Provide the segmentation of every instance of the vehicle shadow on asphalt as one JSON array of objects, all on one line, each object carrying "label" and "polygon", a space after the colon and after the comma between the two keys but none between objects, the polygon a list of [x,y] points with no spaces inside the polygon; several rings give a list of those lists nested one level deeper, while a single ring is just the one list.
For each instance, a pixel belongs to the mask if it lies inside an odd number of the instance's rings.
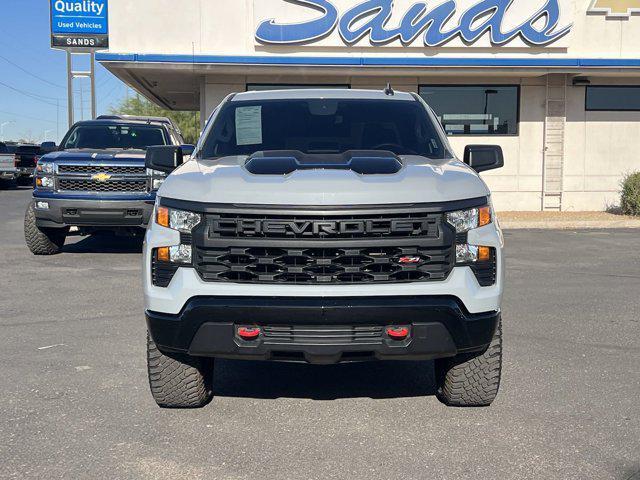
[{"label": "vehicle shadow on asphalt", "polygon": [[33,186],[31,184],[27,185],[18,185],[15,181],[11,182],[6,180],[0,180],[0,190],[11,190],[15,191],[28,190],[33,190]]},{"label": "vehicle shadow on asphalt", "polygon": [[214,397],[244,397],[260,399],[301,398],[316,400],[332,400],[344,398],[364,398],[381,399],[428,396],[435,395],[436,389],[433,362],[369,362],[322,366],[292,363],[216,360],[214,375]]},{"label": "vehicle shadow on asphalt", "polygon": [[122,254],[142,253],[143,243],[143,237],[136,237],[118,236],[111,233],[101,233],[84,237],[73,235],[69,236],[67,242],[63,248],[63,253],[85,254],[89,253]]}]

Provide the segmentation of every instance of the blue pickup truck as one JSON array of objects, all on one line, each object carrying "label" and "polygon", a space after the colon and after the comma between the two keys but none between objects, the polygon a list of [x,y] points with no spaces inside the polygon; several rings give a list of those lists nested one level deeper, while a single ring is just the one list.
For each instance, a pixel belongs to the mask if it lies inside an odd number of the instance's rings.
[{"label": "blue pickup truck", "polygon": [[183,145],[184,141],[178,127],[169,118],[121,116],[102,116],[95,120],[76,123],[71,128],[55,151],[41,157],[36,165],[33,198],[25,214],[24,229],[26,244],[34,255],[52,255],[60,252],[71,227],[78,227],[81,234],[91,234],[99,231],[112,230],[127,234],[140,234],[148,223],[153,209],[157,191],[167,174],[145,168],[145,152],[148,146],[165,145]]}]

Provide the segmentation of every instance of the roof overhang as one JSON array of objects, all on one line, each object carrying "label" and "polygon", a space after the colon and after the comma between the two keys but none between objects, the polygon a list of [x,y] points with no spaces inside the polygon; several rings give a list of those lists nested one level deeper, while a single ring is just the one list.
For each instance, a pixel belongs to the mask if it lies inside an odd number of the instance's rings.
[{"label": "roof overhang", "polygon": [[299,76],[311,81],[314,76],[367,76],[422,77],[434,75],[485,76],[536,77],[550,73],[564,73],[577,75],[624,76],[640,76],[640,58],[609,59],[603,58],[530,57],[490,57],[360,56],[323,56],[255,55],[245,56],[154,54],[122,54],[105,52],[96,54],[96,59],[113,74],[156,104],[172,110],[200,110],[200,91],[204,78],[210,75],[228,76],[249,75]]}]

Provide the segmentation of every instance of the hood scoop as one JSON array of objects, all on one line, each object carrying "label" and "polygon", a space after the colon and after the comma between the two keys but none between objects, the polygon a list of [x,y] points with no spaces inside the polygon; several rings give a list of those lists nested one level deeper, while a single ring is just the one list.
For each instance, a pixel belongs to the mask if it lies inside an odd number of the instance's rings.
[{"label": "hood scoop", "polygon": [[362,175],[390,175],[398,173],[403,167],[401,159],[393,153],[388,151],[378,151],[356,150],[348,151],[342,154],[308,154],[293,150],[289,151],[265,151],[255,153],[246,160],[245,166],[246,170],[255,175],[287,175],[299,170],[349,170]]}]

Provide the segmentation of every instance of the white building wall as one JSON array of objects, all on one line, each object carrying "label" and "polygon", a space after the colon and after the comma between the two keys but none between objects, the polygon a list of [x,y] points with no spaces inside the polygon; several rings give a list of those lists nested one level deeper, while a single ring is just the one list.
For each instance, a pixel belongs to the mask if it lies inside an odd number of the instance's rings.
[{"label": "white building wall", "polygon": [[[319,16],[317,11],[280,0],[110,0],[109,7],[110,28],[110,53],[212,54],[229,55],[266,54],[342,55],[365,54],[451,56],[487,55],[488,46],[478,41],[471,48],[456,40],[442,47],[428,49],[417,44],[403,49],[398,41],[383,47],[371,47],[364,39],[349,49],[340,41],[336,32],[318,44],[309,46],[266,46],[258,44],[254,38],[257,23],[272,18],[281,23],[301,21]],[[510,56],[526,56],[534,52],[538,56],[582,58],[609,58],[618,57],[637,58],[640,41],[640,15],[627,20],[605,20],[604,15],[586,13],[591,0],[560,0],[563,25],[573,24],[570,35],[547,48],[526,46],[516,39],[499,50]],[[524,20],[545,4],[545,0],[514,0],[509,13],[516,23]],[[399,18],[413,4],[415,0],[395,0]],[[331,0],[343,11],[350,5],[361,3],[353,0]],[[476,3],[476,0],[457,0],[459,8]],[[256,10],[266,12],[267,18],[253,18]],[[524,18],[519,18],[520,12],[527,12]],[[434,7],[439,1],[428,1]]]},{"label": "white building wall", "polygon": [[[572,87],[568,88],[569,96],[566,133],[566,141],[564,209],[569,211],[600,210],[619,204],[620,181],[627,172],[640,171],[640,112],[601,112],[585,111],[585,87]],[[640,85],[640,79],[602,78],[591,78],[593,85]]]},{"label": "white building wall", "polygon": [[[247,84],[348,84],[355,88],[382,88],[389,80],[395,89],[417,92],[420,84],[519,84],[521,88],[519,134],[515,136],[470,136],[452,137],[451,142],[457,154],[461,156],[465,145],[471,143],[500,144],[504,149],[506,163],[504,169],[482,175],[494,192],[494,202],[499,210],[540,210],[542,206],[547,92],[547,72],[567,73],[566,102],[566,121],[564,125],[563,189],[562,206],[563,210],[601,210],[618,202],[620,180],[625,173],[640,169],[640,112],[585,112],[585,86],[573,86],[571,79],[576,75],[587,76],[594,85],[640,85],[640,70],[609,68],[604,74],[596,68],[534,69],[484,68],[473,71],[453,68],[393,68],[374,74],[357,67],[253,67],[215,65],[202,66],[198,78],[203,121],[227,94],[247,89]],[[640,14],[624,20],[607,19],[604,15],[586,13],[591,0],[560,0],[564,20],[573,24],[571,33],[562,41],[547,48],[524,46],[517,43],[491,48],[481,42],[472,46],[461,46],[455,42],[436,49],[417,46],[403,47],[397,42],[377,48],[363,40],[350,47],[342,43],[335,32],[317,44],[291,46],[261,45],[255,41],[256,24],[262,19],[255,17],[256,6],[278,22],[293,22],[314,17],[314,12],[296,3],[277,0],[110,0],[110,53],[132,54],[252,56],[359,57],[442,57],[588,59],[640,59]],[[163,78],[150,71],[152,66],[141,64],[138,71],[148,84],[147,77],[162,84]],[[514,0],[526,11],[545,0]],[[396,0],[399,14],[403,13],[414,0]],[[357,0],[331,0],[338,5],[357,4]],[[165,91],[180,90],[180,80],[175,80]],[[173,65],[155,64],[154,68],[173,69]],[[469,3],[475,0],[459,0],[458,4]],[[513,7],[511,11],[517,16],[519,10]]]},{"label": "white building wall", "polygon": [[[420,84],[517,84],[521,85],[519,134],[515,136],[454,136],[449,139],[456,153],[461,157],[467,144],[476,143],[501,145],[505,155],[505,168],[482,175],[494,194],[494,204],[499,211],[539,211],[542,207],[543,166],[544,162],[544,124],[547,89],[545,76],[520,78],[504,77],[476,77],[471,80],[458,77],[400,77],[378,78],[374,77],[282,76],[275,79],[271,76],[261,76],[207,77],[202,94],[207,117],[227,94],[246,90],[247,84],[295,83],[332,84],[348,84],[355,88],[382,89],[389,80],[395,89],[417,92]],[[567,121],[565,127],[565,141],[563,210],[570,211],[604,210],[619,203],[620,180],[627,173],[640,170],[640,139],[640,112],[585,112],[585,87],[567,84]],[[592,84],[613,85],[640,85],[640,79],[602,78],[593,77]]]}]

